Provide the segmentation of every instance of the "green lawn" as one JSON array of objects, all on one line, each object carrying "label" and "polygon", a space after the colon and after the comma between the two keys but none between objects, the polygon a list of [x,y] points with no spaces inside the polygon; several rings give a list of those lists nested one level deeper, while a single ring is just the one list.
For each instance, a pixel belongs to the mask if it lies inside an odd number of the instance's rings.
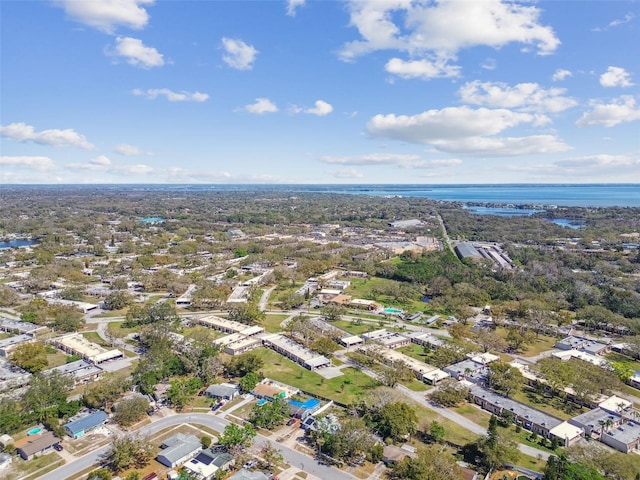
[{"label": "green lawn", "polygon": [[267,332],[272,333],[277,333],[282,331],[282,327],[280,325],[285,319],[289,317],[289,315],[283,314],[267,314],[265,318],[261,323]]},{"label": "green lawn", "polygon": [[427,363],[428,356],[424,352],[424,347],[413,343],[403,347],[401,347],[396,350],[402,353],[417,360]]},{"label": "green lawn", "polygon": [[424,311],[426,304],[422,302],[418,294],[415,298],[400,302],[391,296],[373,293],[373,289],[383,291],[387,288],[396,284],[401,283],[396,281],[377,277],[369,277],[364,279],[352,279],[351,284],[344,292],[356,298],[361,298],[375,301],[386,306],[396,307],[413,312]]},{"label": "green lawn", "polygon": [[359,324],[355,322],[344,320],[340,320],[331,323],[336,327],[346,331],[354,335],[357,335],[379,329],[380,328],[378,325],[364,322]]},{"label": "green lawn", "polygon": [[[552,337],[543,335],[539,335],[532,343],[524,345],[520,350],[520,354],[525,357],[530,357],[538,355],[543,352],[554,348],[554,346],[557,341],[556,337]],[[507,329],[499,327],[495,331],[505,339],[507,335]]]},{"label": "green lawn", "polygon": [[109,322],[107,329],[109,332],[113,332],[113,335],[119,338],[122,338],[131,333],[134,333],[140,330],[136,327],[131,328],[127,328],[123,327],[123,321],[119,321],[117,322]]},{"label": "green lawn", "polygon": [[104,347],[107,348],[111,348],[111,345],[105,341],[100,337],[96,331],[90,331],[88,332],[83,332],[82,335],[89,341]]},{"label": "green lawn", "polygon": [[48,368],[53,368],[65,364],[68,355],[60,351],[56,351],[56,353],[51,354],[47,354]]},{"label": "green lawn", "polygon": [[344,375],[331,379],[326,379],[318,374],[298,365],[273,351],[265,348],[259,348],[254,351],[265,361],[262,371],[265,376],[298,388],[302,390],[347,404],[353,403],[366,389],[378,386],[378,382],[352,368],[341,369]]},{"label": "green lawn", "polygon": [[576,405],[570,402],[566,402],[559,396],[550,397],[540,394],[529,388],[525,387],[523,390],[512,394],[511,398],[524,404],[547,413],[563,420],[567,420],[571,418],[587,411],[588,409]]},{"label": "green lawn", "polygon": [[614,352],[610,352],[604,356],[609,360],[613,362],[618,362],[623,364],[629,367],[635,371],[640,371],[640,361],[635,360],[625,355]]},{"label": "green lawn", "polygon": [[469,403],[450,409],[452,410],[460,415],[481,426],[488,428],[491,415],[487,412]]}]

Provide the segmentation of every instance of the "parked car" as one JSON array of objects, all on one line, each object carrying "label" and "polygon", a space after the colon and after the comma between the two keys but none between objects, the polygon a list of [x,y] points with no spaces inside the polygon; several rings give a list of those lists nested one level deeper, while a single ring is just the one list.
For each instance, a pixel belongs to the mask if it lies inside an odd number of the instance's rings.
[{"label": "parked car", "polygon": [[54,444],[53,448],[57,451],[62,451],[63,449],[62,445],[58,444]]},{"label": "parked car", "polygon": [[295,424],[297,420],[298,419],[292,418],[287,422],[287,426],[291,426]]}]

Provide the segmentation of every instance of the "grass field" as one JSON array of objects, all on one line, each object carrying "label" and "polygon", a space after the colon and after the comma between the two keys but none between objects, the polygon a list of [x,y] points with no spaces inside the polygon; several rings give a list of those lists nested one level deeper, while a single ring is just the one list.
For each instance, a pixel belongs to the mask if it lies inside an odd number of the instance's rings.
[{"label": "grass field", "polygon": [[358,335],[378,329],[379,327],[378,325],[364,322],[359,324],[355,322],[344,320],[340,320],[338,321],[332,322],[333,325],[354,335]]},{"label": "grass field", "polygon": [[120,321],[118,322],[110,322],[108,325],[107,330],[112,333],[113,336],[120,338],[122,338],[131,333],[134,333],[140,330],[136,327],[132,328],[126,328],[122,326],[124,322]]},{"label": "grass field", "polygon": [[398,308],[412,312],[421,312],[425,310],[426,304],[421,301],[419,294],[415,298],[404,301],[400,301],[389,295],[377,293],[373,291],[384,291],[398,284],[396,281],[377,277],[371,277],[364,279],[351,279],[351,285],[346,289],[346,293],[356,298],[361,298],[375,301],[385,306]]},{"label": "grass field", "polygon": [[331,379],[326,379],[318,374],[298,365],[273,351],[265,348],[259,348],[254,350],[264,361],[262,372],[267,377],[293,386],[302,390],[347,404],[354,402],[364,391],[379,385],[376,381],[352,368],[342,368],[344,375]]},{"label": "grass field", "polygon": [[83,332],[82,335],[89,341],[106,348],[111,348],[111,345],[105,341],[100,337],[96,331],[91,331],[87,332]]},{"label": "grass field", "polygon": [[267,314],[265,318],[261,323],[267,332],[272,333],[277,333],[282,331],[282,327],[280,325],[285,319],[289,317],[289,315],[283,314]]},{"label": "grass field", "polygon": [[51,354],[47,354],[48,369],[62,365],[66,363],[67,356],[64,352],[56,351],[56,353]]}]

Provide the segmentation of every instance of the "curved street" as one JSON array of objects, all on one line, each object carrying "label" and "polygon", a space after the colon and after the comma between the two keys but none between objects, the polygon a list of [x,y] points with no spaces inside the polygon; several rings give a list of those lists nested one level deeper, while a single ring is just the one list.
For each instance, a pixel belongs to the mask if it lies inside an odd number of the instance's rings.
[{"label": "curved street", "polygon": [[[286,463],[320,479],[345,480],[354,480],[355,477],[343,471],[324,465],[319,464],[316,460],[302,453],[278,443],[258,433],[254,440],[254,446],[259,447],[266,441],[277,445],[281,452]],[[183,424],[203,425],[221,433],[230,422],[220,417],[210,413],[203,414],[197,413],[183,413],[161,418],[139,429],[136,433],[143,436],[152,435],[166,428]],[[40,477],[41,480],[59,480],[69,478],[101,462],[110,448],[108,444],[72,462],[62,466]]]}]

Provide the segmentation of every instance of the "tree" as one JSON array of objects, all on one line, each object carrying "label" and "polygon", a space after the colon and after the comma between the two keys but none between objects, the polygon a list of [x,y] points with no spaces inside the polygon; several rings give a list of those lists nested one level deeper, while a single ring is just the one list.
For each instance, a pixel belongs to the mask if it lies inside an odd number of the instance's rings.
[{"label": "tree", "polygon": [[179,318],[176,311],[175,306],[168,302],[158,302],[150,305],[140,306],[133,306],[127,314],[124,326],[131,327],[140,325],[159,324],[167,325],[178,322]]},{"label": "tree", "polygon": [[409,381],[413,378],[413,374],[407,365],[402,360],[393,361],[391,365],[382,367],[379,373],[380,381],[385,385],[392,388],[402,381]]},{"label": "tree", "polygon": [[33,343],[25,343],[16,347],[11,358],[12,362],[18,366],[32,373],[37,373],[45,369],[48,365],[47,355],[45,346],[39,342]]},{"label": "tree", "polygon": [[103,303],[102,308],[106,310],[119,310],[125,308],[133,303],[133,297],[125,291],[117,290],[112,292],[104,299]]},{"label": "tree", "polygon": [[149,439],[135,436],[120,436],[113,439],[111,444],[111,448],[107,454],[106,459],[115,473],[118,473],[131,467],[142,468],[148,464],[155,454],[155,448]]},{"label": "tree", "polygon": [[489,352],[490,350],[499,351],[503,351],[507,345],[505,340],[494,330],[487,328],[482,328],[476,332],[475,337],[475,343],[481,346],[483,352]]},{"label": "tree", "polygon": [[239,384],[242,390],[246,392],[252,391],[258,383],[262,380],[262,376],[255,372],[249,372],[240,379]]},{"label": "tree", "polygon": [[477,449],[482,455],[482,461],[488,468],[495,468],[507,462],[516,462],[520,456],[517,443],[503,433],[498,431],[498,418],[492,415],[490,421],[487,436],[479,440],[477,444]]},{"label": "tree", "polygon": [[544,474],[545,480],[605,480],[605,477],[600,474],[595,468],[579,463],[573,463],[568,460],[566,455],[563,453],[558,456],[550,456],[545,467]]},{"label": "tree", "polygon": [[232,375],[236,377],[242,377],[251,372],[257,372],[262,368],[264,361],[254,352],[247,352],[239,355],[233,356],[227,366],[227,371]]},{"label": "tree", "polygon": [[229,313],[228,317],[229,319],[240,323],[251,324],[259,323],[264,320],[266,314],[258,308],[258,305],[253,303],[234,303],[229,309]]},{"label": "tree", "polygon": [[262,456],[267,464],[267,468],[270,470],[282,464],[284,460],[281,450],[277,448],[269,441],[265,441],[262,446],[261,451]]},{"label": "tree", "polygon": [[145,416],[149,410],[149,402],[145,397],[139,396],[123,400],[117,404],[117,407],[113,418],[115,422],[122,426],[128,426],[135,423]]},{"label": "tree", "polygon": [[445,438],[446,431],[443,425],[436,421],[432,421],[429,428],[429,433],[435,442],[440,443]]},{"label": "tree", "polygon": [[452,379],[448,379],[443,382],[434,393],[431,394],[431,400],[444,407],[451,407],[456,406],[465,401],[468,395],[469,391],[468,389],[460,386],[459,382]]},{"label": "tree", "polygon": [[249,417],[249,421],[260,428],[272,429],[284,423],[284,420],[290,415],[288,403],[282,397],[276,396],[273,400],[261,405],[255,404]]},{"label": "tree", "polygon": [[399,480],[461,480],[464,478],[461,468],[457,465],[455,460],[450,454],[441,451],[441,449],[435,446],[430,446],[419,450],[416,458],[406,457],[394,465],[390,474],[391,478]]},{"label": "tree", "polygon": [[82,399],[83,403],[90,408],[98,408],[107,409],[121,394],[129,389],[131,383],[128,377],[122,374],[107,374],[101,380],[87,384]]},{"label": "tree", "polygon": [[380,411],[376,419],[377,428],[381,435],[385,437],[389,437],[395,440],[402,440],[415,433],[417,429],[417,418],[414,408],[403,402],[396,402],[385,405]]},{"label": "tree", "polygon": [[58,405],[66,401],[67,393],[73,386],[74,382],[72,378],[57,371],[46,374],[38,374],[33,377],[29,388],[22,399],[23,406],[32,411],[37,415],[40,420],[44,419],[47,410]]},{"label": "tree", "polygon": [[489,373],[487,377],[487,381],[490,387],[494,389],[502,392],[507,396],[521,387],[524,382],[524,377],[519,369],[505,362],[498,361],[496,362],[492,362],[489,366]]},{"label": "tree", "polygon": [[96,470],[89,475],[88,480],[110,480],[112,479],[112,475],[110,471],[108,469],[103,467]]},{"label": "tree", "polygon": [[203,449],[209,448],[211,446],[212,442],[212,438],[208,436],[204,435],[200,438]]},{"label": "tree", "polygon": [[225,446],[233,456],[235,452],[239,452],[249,447],[257,433],[254,427],[250,424],[246,424],[242,427],[235,424],[230,424],[225,427],[223,434],[219,437],[219,444]]},{"label": "tree", "polygon": [[340,320],[342,316],[348,312],[344,306],[335,304],[328,304],[321,308],[321,313],[327,321],[331,322]]},{"label": "tree", "polygon": [[171,380],[170,387],[167,391],[167,398],[178,411],[182,410],[187,403],[191,400],[202,386],[202,381],[196,377],[190,378],[180,378]]}]

